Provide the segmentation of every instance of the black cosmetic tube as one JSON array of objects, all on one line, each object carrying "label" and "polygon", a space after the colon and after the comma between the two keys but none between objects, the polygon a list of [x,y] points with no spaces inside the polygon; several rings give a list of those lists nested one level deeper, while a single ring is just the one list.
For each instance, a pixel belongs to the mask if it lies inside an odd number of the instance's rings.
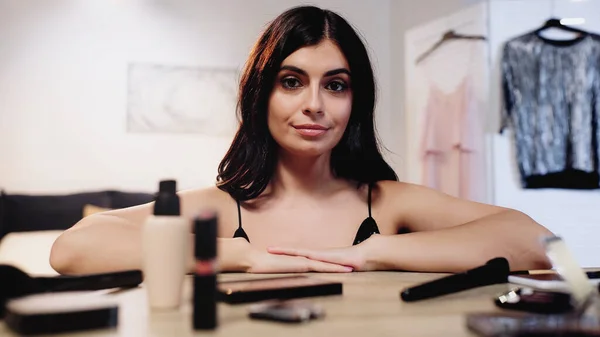
[{"label": "black cosmetic tube", "polygon": [[218,220],[215,212],[209,211],[202,213],[196,217],[194,221],[195,241],[195,264],[193,290],[193,326],[194,330],[213,330],[217,328],[217,253],[217,224]]}]

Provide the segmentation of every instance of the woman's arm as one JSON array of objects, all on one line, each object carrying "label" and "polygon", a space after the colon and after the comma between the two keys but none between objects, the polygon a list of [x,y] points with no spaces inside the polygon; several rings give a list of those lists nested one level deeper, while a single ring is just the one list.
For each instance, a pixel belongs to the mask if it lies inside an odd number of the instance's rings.
[{"label": "woman's arm", "polygon": [[506,210],[457,226],[425,232],[417,232],[400,235],[386,236],[374,236],[365,242],[366,257],[375,269],[384,269],[432,272],[459,272],[478,266],[495,257],[505,257],[509,262],[511,270],[549,269],[550,264],[545,255],[540,241],[541,237],[551,235],[551,233],[524,214],[513,210]]},{"label": "woman's arm", "polygon": [[[504,257],[508,259],[512,270],[544,269],[550,266],[540,241],[541,237],[552,235],[552,233],[525,214],[515,210],[453,197],[426,187],[408,184],[392,183],[385,187],[391,199],[397,202],[403,201],[405,205],[396,220],[412,232],[406,235],[390,237],[380,241],[386,251],[385,257],[378,252],[374,252],[377,259],[381,258],[384,265],[389,264],[396,269],[405,269],[425,271],[456,271],[468,269],[484,263],[493,257]],[[389,259],[400,251],[417,252],[408,259]]]},{"label": "woman's arm", "polygon": [[[141,228],[148,216],[152,214],[153,202],[142,205],[100,213],[89,216],[81,220],[71,228],[65,231],[53,244],[50,257],[50,264],[58,272],[62,274],[77,274],[106,272],[141,268]],[[178,193],[181,201],[181,216],[191,219],[197,213],[199,205],[219,209],[219,192],[212,189],[203,189],[186,191]],[[219,256],[223,269],[234,271],[247,269],[249,264],[243,257],[247,256],[248,247],[235,239],[219,239]],[[193,259],[193,237],[190,224],[190,251],[188,255],[191,271]],[[228,229],[219,228],[220,232]]]},{"label": "woman's arm", "polygon": [[271,253],[296,256],[303,256],[311,259],[350,266],[357,270],[400,270],[434,272],[454,272],[463,271],[481,265],[494,257],[506,257],[512,270],[548,269],[550,265],[540,241],[541,237],[552,235],[552,233],[526,215],[515,210],[459,199],[422,186],[392,182],[380,182],[377,199],[379,200],[378,212],[382,213],[390,211],[394,213],[391,217],[398,227],[409,229],[410,233],[398,235],[375,235],[357,246],[319,251],[278,247],[268,249]]},{"label": "woman's arm", "polygon": [[[84,274],[136,269],[141,269],[142,262],[141,249],[141,228],[145,220],[152,212],[153,203],[91,215],[83,219],[62,234],[54,243],[51,251],[50,264],[60,274]],[[220,237],[217,243],[218,250],[217,257],[220,271],[264,273],[309,272],[348,272],[353,270],[340,265],[311,260],[303,257],[294,257],[275,255],[255,249],[244,238],[230,238],[222,234],[232,232],[232,228],[223,228],[221,220],[219,226]],[[192,219],[201,205],[219,210],[225,207],[229,209],[228,199],[223,199],[221,192],[196,190],[180,193],[182,216]],[[188,255],[189,272],[193,271],[193,258],[194,236],[190,233],[190,251]]]}]

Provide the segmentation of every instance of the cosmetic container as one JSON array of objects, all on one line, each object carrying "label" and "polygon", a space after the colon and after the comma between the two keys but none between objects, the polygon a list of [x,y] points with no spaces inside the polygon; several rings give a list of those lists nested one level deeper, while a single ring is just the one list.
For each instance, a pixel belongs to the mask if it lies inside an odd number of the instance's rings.
[{"label": "cosmetic container", "polygon": [[151,309],[177,309],[180,305],[184,278],[187,272],[190,234],[190,221],[180,216],[180,201],[176,191],[176,180],[162,180],[159,185],[159,191],[155,199],[153,214],[149,216],[143,225],[142,232],[142,258],[143,284],[146,289],[148,303]]}]

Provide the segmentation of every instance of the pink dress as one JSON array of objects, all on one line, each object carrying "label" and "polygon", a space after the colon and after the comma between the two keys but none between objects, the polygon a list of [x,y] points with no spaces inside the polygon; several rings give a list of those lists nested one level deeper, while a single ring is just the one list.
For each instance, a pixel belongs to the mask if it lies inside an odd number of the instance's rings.
[{"label": "pink dress", "polygon": [[423,184],[452,196],[481,202],[485,202],[486,197],[485,164],[483,127],[480,121],[481,110],[471,85],[470,77],[466,76],[459,84],[453,92],[446,93],[432,84],[426,110],[421,152],[423,163]]}]

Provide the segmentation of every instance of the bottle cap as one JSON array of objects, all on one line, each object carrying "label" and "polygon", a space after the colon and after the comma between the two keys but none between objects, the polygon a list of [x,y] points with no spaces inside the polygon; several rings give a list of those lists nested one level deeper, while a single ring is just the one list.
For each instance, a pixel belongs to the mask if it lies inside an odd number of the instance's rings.
[{"label": "bottle cap", "polygon": [[176,192],[176,181],[174,180],[163,180],[159,182],[159,191],[162,192],[171,194],[175,194]]},{"label": "bottle cap", "polygon": [[176,193],[176,180],[162,180],[159,184],[159,191],[155,198],[154,209],[154,215],[159,215],[176,216],[180,215],[180,202],[179,197]]},{"label": "bottle cap", "polygon": [[205,211],[198,215],[194,220],[195,246],[195,257],[201,259],[211,259],[216,257],[217,253],[217,231],[218,221],[216,213],[212,211]]}]

